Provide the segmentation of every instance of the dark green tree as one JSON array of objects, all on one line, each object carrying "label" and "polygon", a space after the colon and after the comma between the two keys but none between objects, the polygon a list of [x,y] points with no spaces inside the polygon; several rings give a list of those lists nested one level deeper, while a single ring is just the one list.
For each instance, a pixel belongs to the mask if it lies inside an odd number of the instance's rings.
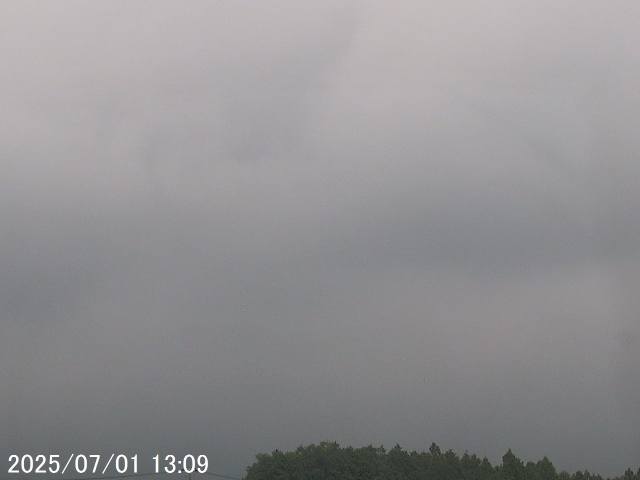
[{"label": "dark green tree", "polygon": [[[461,457],[451,450],[444,452],[433,442],[426,452],[407,452],[398,445],[387,451],[382,447],[367,446],[359,448],[348,447],[343,449],[335,442],[321,442],[305,446],[301,446],[292,452],[284,452],[276,450],[270,454],[258,454],[254,463],[247,468],[246,480],[603,480],[601,476],[592,474],[586,470],[570,474],[565,471],[558,473],[547,457],[535,463],[530,461],[525,464],[509,449],[502,459],[502,464],[494,468],[486,458],[480,459],[474,454],[464,453]],[[611,480],[640,480],[640,468],[636,474],[631,469],[627,469],[624,474]]]},{"label": "dark green tree", "polygon": [[514,455],[510,448],[502,458],[502,464],[499,470],[501,475],[500,475],[502,480],[526,480],[526,470],[524,464],[518,457]]}]

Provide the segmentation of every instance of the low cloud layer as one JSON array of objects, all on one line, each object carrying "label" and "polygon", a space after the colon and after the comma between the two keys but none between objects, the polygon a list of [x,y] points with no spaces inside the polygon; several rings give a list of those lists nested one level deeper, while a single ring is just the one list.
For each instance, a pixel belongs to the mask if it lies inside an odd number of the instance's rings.
[{"label": "low cloud layer", "polygon": [[637,464],[635,445],[640,444],[639,270],[638,115],[638,8],[634,2],[495,2],[437,7],[415,2],[367,2],[231,4],[131,1],[14,4],[1,19],[0,199],[4,229],[0,242],[0,403],[2,407],[0,451],[18,453],[138,452],[146,458],[165,452],[208,454],[214,471],[241,476],[255,454],[324,440],[426,449],[430,443],[499,460],[508,447],[527,461],[547,455],[558,468],[616,475]]}]

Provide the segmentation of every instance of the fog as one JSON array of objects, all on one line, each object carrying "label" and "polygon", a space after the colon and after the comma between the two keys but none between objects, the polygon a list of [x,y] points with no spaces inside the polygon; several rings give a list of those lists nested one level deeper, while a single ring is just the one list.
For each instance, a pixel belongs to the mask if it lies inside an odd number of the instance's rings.
[{"label": "fog", "polygon": [[328,440],[355,446],[370,444],[424,451],[434,441],[443,449],[472,452],[497,464],[509,447],[525,461],[549,457],[558,470],[587,470],[607,476],[638,468],[636,446],[640,444],[640,240],[639,139],[640,9],[635,2],[552,1],[428,2],[269,2],[21,2],[5,5],[0,32],[0,205],[0,363],[0,451],[10,454],[140,453],[140,472],[151,471],[153,454],[207,454],[213,472],[241,477],[257,453]]}]

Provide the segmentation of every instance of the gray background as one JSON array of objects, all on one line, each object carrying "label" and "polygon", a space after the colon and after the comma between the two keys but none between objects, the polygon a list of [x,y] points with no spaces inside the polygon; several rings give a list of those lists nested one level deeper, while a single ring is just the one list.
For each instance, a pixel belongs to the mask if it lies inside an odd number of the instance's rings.
[{"label": "gray background", "polygon": [[241,476],[256,454],[325,440],[423,450],[432,442],[460,453],[467,450],[498,463],[508,447],[526,461],[548,456],[557,468],[617,475],[638,464],[640,437],[640,201],[638,152],[640,145],[640,8],[635,1],[342,2],[173,2],[155,1],[5,2],[0,20],[0,363],[0,453],[140,453],[150,467],[154,453],[207,453],[213,471]]}]

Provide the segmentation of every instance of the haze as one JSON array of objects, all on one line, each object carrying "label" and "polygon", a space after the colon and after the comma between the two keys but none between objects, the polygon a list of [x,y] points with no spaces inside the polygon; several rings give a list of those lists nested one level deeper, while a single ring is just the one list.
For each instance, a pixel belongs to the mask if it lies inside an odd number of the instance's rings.
[{"label": "haze", "polygon": [[640,438],[640,165],[637,160],[640,149],[640,8],[636,1],[340,2],[171,2],[159,1],[5,2],[0,23],[0,202],[3,228],[0,239],[0,453],[137,453],[149,463],[155,453],[207,453],[212,471],[242,477],[255,454],[327,440],[355,446],[370,444],[424,451],[431,444],[485,456],[496,464],[509,447],[526,462],[548,456],[559,470],[584,470],[612,476],[637,467]]}]

